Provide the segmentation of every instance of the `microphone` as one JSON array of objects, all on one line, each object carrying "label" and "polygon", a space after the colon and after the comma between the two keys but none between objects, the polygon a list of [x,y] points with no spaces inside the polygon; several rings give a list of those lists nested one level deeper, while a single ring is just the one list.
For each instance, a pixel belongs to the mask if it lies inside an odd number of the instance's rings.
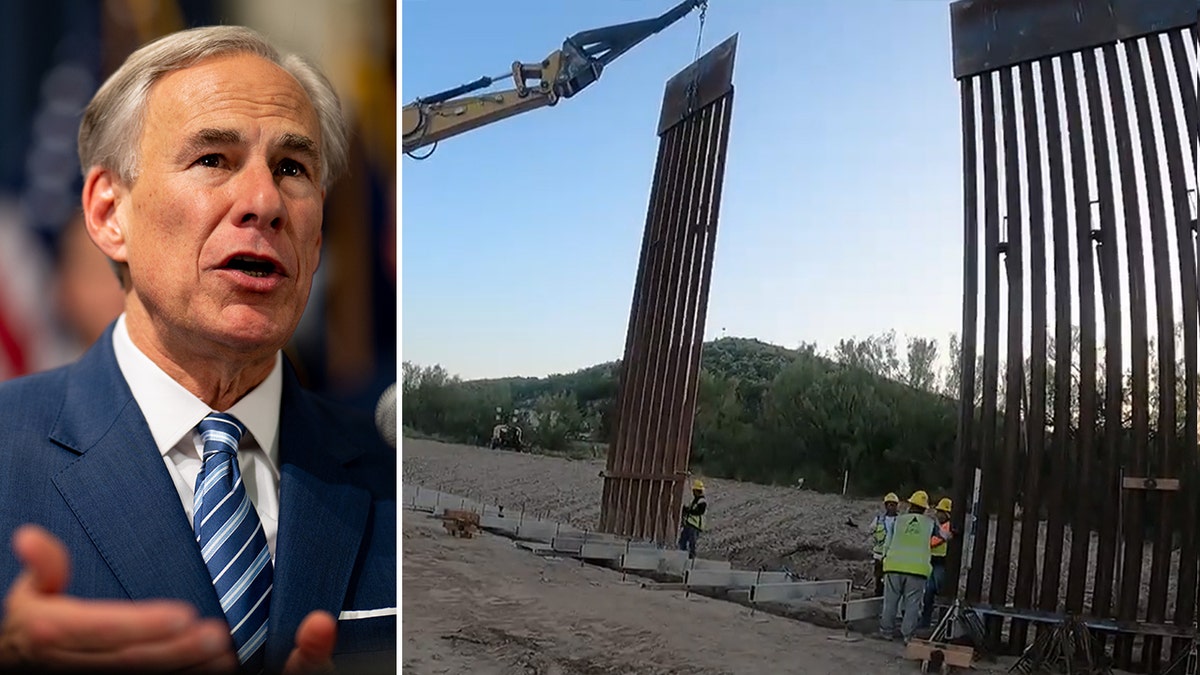
[{"label": "microphone", "polygon": [[377,404],[375,412],[375,422],[378,433],[389,445],[392,449],[396,449],[397,437],[397,422],[396,383],[392,383],[382,394]]}]

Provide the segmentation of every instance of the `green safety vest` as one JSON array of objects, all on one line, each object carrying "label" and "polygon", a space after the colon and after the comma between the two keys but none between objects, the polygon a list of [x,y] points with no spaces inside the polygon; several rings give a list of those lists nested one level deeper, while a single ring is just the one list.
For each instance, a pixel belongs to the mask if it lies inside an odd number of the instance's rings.
[{"label": "green safety vest", "polygon": [[873,541],[872,554],[876,556],[883,556],[885,545],[887,537],[887,530],[886,519],[894,516],[881,515],[876,516],[873,533]]},{"label": "green safety vest", "polygon": [[936,526],[931,518],[923,514],[909,513],[897,516],[890,542],[887,547],[882,564],[884,573],[893,572],[909,574],[928,578],[932,572],[930,539]]},{"label": "green safety vest", "polygon": [[[689,510],[684,522],[688,525],[699,531],[703,531],[703,514],[695,514],[691,512],[691,506]],[[705,502],[705,498],[702,496],[692,502],[692,506],[698,505]]]}]

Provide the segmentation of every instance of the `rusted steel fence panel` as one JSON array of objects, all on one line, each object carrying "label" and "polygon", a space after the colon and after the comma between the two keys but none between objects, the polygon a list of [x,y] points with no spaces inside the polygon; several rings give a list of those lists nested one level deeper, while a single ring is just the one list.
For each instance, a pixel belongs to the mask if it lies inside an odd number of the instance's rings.
[{"label": "rusted steel fence panel", "polygon": [[[1196,250],[1187,243],[1195,237],[1195,215],[1188,200],[1174,199],[1173,206],[1182,292],[1183,408],[1179,471],[1186,484],[1179,508],[1186,524],[1188,514],[1195,514],[1200,505],[1197,495],[1197,449],[1198,421],[1197,380],[1198,336],[1200,329],[1200,286],[1185,282],[1197,276]],[[1198,138],[1196,124],[1197,115],[1195,90],[1185,86],[1180,89],[1182,106],[1176,106],[1169,87],[1157,87],[1157,106],[1164,111],[1163,136],[1167,145],[1174,139],[1184,138],[1184,147],[1196,152]],[[1180,527],[1180,565],[1178,575],[1178,600],[1172,620],[1178,626],[1190,625],[1194,616],[1197,575],[1197,534],[1194,527]],[[1182,31],[1170,33],[1167,46],[1150,44],[1150,60],[1153,82],[1166,82],[1172,75],[1166,61],[1170,57],[1175,63],[1174,73],[1180,83],[1188,78],[1195,79],[1196,73],[1189,66]],[[1195,171],[1197,157],[1193,154],[1191,165],[1185,160],[1185,153],[1169,153],[1167,159],[1167,181],[1170,186],[1187,186],[1188,171],[1192,171],[1193,185],[1200,181]],[[1171,656],[1177,656],[1185,646],[1175,645]]]},{"label": "rusted steel fence panel", "polygon": [[[1072,536],[1068,569],[1086,569],[1092,532],[1099,523],[1089,515],[1095,510],[1103,508],[1105,499],[1095,497],[1103,494],[1106,482],[1093,483],[1092,467],[1100,457],[1095,439],[1098,414],[1096,332],[1096,267],[1093,235],[1098,225],[1094,220],[1094,206],[1098,200],[1089,190],[1080,188],[1089,184],[1085,134],[1083,127],[1083,101],[1086,97],[1077,86],[1064,87],[1070,157],[1079,159],[1072,161],[1071,182],[1073,187],[1074,233],[1078,274],[1080,327],[1079,332],[1078,407],[1077,464],[1075,471],[1078,481],[1073,500],[1076,509],[1071,510],[1068,502],[1062,505],[1064,510],[1070,510],[1070,531],[1088,536]],[[1066,584],[1066,608],[1068,612],[1081,612],[1087,575],[1070,574]],[[1074,58],[1060,59],[1064,82],[1079,83]],[[1061,349],[1069,354],[1072,336],[1069,316],[1065,318]],[[1048,535],[1062,540],[1062,526]],[[1074,368],[1069,358],[1066,366]]]},{"label": "rusted steel fence panel", "polygon": [[[1057,480],[1068,473],[1068,459],[1071,377],[1071,350],[1061,347],[1071,343],[1072,296],[1062,290],[1070,288],[1070,246],[1072,222],[1068,220],[1068,200],[1067,183],[1077,177],[1076,166],[1067,167],[1065,154],[1062,150],[1064,139],[1074,140],[1078,133],[1080,115],[1078,100],[1073,102],[1068,90],[1060,97],[1057,90],[1064,81],[1069,81],[1073,72],[1069,61],[1058,62],[1044,58],[1040,63],[1050,183],[1051,213],[1050,225],[1054,251],[1053,265],[1055,314],[1054,323],[1055,345],[1052,424],[1048,483],[1060,487],[1047,496],[1046,506],[1048,517],[1043,569],[1037,606],[1041,610],[1054,611],[1058,603],[1063,550],[1056,542],[1062,542],[1065,529],[1064,507],[1068,502]],[[1044,429],[1044,423],[1032,418],[1029,425]],[[1066,115],[1059,114],[1060,98]],[[1061,74],[1055,72],[1055,65],[1061,66]]]},{"label": "rusted steel fence panel", "polygon": [[[605,475],[626,477],[636,475],[643,443],[645,416],[634,416],[642,406],[642,397],[645,388],[648,356],[645,346],[651,324],[652,285],[656,284],[660,275],[662,245],[660,241],[665,235],[663,215],[668,192],[664,184],[676,174],[681,160],[675,151],[679,138],[675,135],[660,142],[642,247],[622,367],[621,392],[618,401],[619,412],[613,445],[624,451],[609,453]],[[613,484],[606,482],[602,499],[605,504],[613,501],[623,505],[622,510],[611,514],[603,513],[601,526],[634,536],[633,526],[635,514],[631,508],[636,499],[636,483],[630,479]],[[604,519],[606,515],[613,519],[607,524]]]},{"label": "rusted steel fence panel", "polygon": [[[1200,33],[1196,0],[1040,0],[961,0],[951,5],[955,71],[962,92],[964,168],[964,269],[962,390],[954,492],[960,505],[979,489],[973,513],[954,516],[966,536],[952,544],[948,586],[989,615],[988,632],[1013,652],[1028,646],[1029,623],[1081,614],[1098,626],[1120,667],[1155,673],[1184,650],[1195,631],[1200,573],[1200,481],[1197,365],[1200,336],[1200,242],[1195,201],[1200,145],[1197,128],[1197,37]],[[974,386],[975,336],[982,327],[982,406]]]},{"label": "rusted steel fence panel", "polygon": [[621,372],[617,424],[604,475],[600,525],[601,531],[672,544],[678,530],[689,457],[707,304],[733,100],[732,72],[736,50],[736,34],[667,81],[658,128],[659,148],[630,315]]},{"label": "rusted steel fence panel", "polygon": [[[1146,189],[1151,240],[1150,247],[1154,273],[1153,278],[1157,322],[1158,392],[1156,431],[1147,459],[1144,477],[1178,477],[1174,448],[1177,444],[1175,417],[1176,392],[1175,385],[1174,304],[1171,283],[1171,256],[1167,222],[1168,205],[1161,197],[1164,188],[1159,163],[1159,155],[1152,116],[1151,94],[1144,68],[1138,67],[1143,61],[1143,54],[1162,47],[1156,36],[1152,39],[1124,42],[1138,124]],[[1152,517],[1148,519],[1153,537],[1153,556],[1150,569],[1147,622],[1162,623],[1165,617],[1167,585],[1170,565],[1173,511],[1179,508],[1174,491],[1159,491],[1146,498]],[[1143,653],[1143,664],[1147,666],[1160,660],[1162,644],[1159,638],[1149,638]],[[1162,127],[1166,127],[1166,117],[1174,117],[1172,106],[1165,110],[1156,110]],[[1167,89],[1169,82],[1164,79],[1158,87]]]},{"label": "rusted steel fence panel", "polygon": [[[1106,114],[1090,115],[1092,131],[1090,141],[1094,150],[1099,228],[1095,238],[1105,327],[1105,407],[1102,446],[1103,466],[1103,487],[1098,491],[1102,499],[1098,532],[1091,613],[1100,616],[1110,616],[1114,586],[1118,540],[1118,530],[1112,524],[1118,521],[1118,498],[1122,441],[1124,389],[1123,382],[1123,357],[1125,352],[1122,338],[1123,314],[1119,273],[1117,218],[1114,181],[1107,135],[1111,122]],[[1094,49],[1082,53],[1084,79],[1089,110],[1104,111],[1099,71],[1099,60]]]},{"label": "rusted steel fence panel", "polygon": [[[655,326],[656,347],[660,359],[654,370],[660,375],[655,379],[650,424],[655,431],[647,448],[666,448],[665,452],[648,453],[646,471],[657,476],[673,475],[675,466],[674,457],[678,441],[678,421],[688,414],[678,402],[683,399],[678,388],[681,370],[687,376],[687,365],[681,348],[683,341],[691,341],[690,326],[684,322],[683,304],[690,284],[685,272],[694,256],[694,238],[689,226],[697,208],[701,162],[703,158],[703,141],[706,132],[701,113],[681,127],[684,159],[668,219],[673,236],[667,255],[668,261],[662,310]],[[673,496],[680,492],[674,483],[650,481],[646,522],[654,528],[654,540],[669,539],[675,528],[659,530],[661,525],[677,523],[677,519],[667,519],[667,513],[677,513],[679,499]]]},{"label": "rusted steel fence panel", "polygon": [[[1148,349],[1148,309],[1146,301],[1145,256],[1134,160],[1132,123],[1126,98],[1123,94],[1123,82],[1116,43],[1101,48],[1112,109],[1111,121],[1116,132],[1117,167],[1121,185],[1129,294],[1124,299],[1129,304],[1131,337],[1129,343],[1132,367],[1128,385],[1132,393],[1130,408],[1132,418],[1132,456],[1124,466],[1123,475],[1145,476],[1149,432]],[[1118,499],[1122,507],[1120,518],[1123,551],[1119,561],[1120,577],[1116,618],[1130,622],[1136,618],[1141,579],[1145,535],[1142,519],[1146,494],[1141,491],[1126,491],[1121,484]],[[1128,668],[1132,658],[1132,635],[1117,636],[1114,653],[1118,667]]]},{"label": "rusted steel fence panel", "polygon": [[670,346],[679,331],[673,320],[678,293],[677,277],[686,243],[686,228],[681,226],[689,207],[695,165],[698,160],[694,140],[699,130],[694,123],[679,127],[678,153],[680,158],[677,170],[668,183],[662,216],[665,234],[661,239],[661,266],[653,295],[654,301],[649,331],[647,382],[639,410],[644,410],[645,436],[639,439],[640,460],[636,467],[638,487],[633,510],[634,528],[633,536],[660,541],[667,535],[660,531],[662,522],[664,478],[670,474],[662,470],[663,448],[669,448],[664,432],[671,423],[670,417],[681,413],[666,396],[666,388],[671,375],[678,367]]},{"label": "rusted steel fence panel", "polygon": [[[1023,241],[1024,217],[1021,200],[1021,176],[1018,149],[1019,143],[1013,81],[1015,68],[1000,76],[1001,122],[1003,141],[1006,215],[1004,221],[1002,248],[1007,312],[1007,341],[1002,445],[999,480],[999,498],[994,508],[998,512],[997,537],[994,554],[996,560],[1009,560],[1011,556],[1017,482],[1016,465],[1021,448],[1020,431],[1024,371],[1023,354],[1023,313],[1024,297]],[[1010,564],[993,566],[989,601],[998,607],[1007,604],[1009,593]],[[993,639],[999,639],[999,622],[992,622]]]},{"label": "rusted steel fence panel", "polygon": [[[684,402],[684,411],[694,411],[698,392],[704,329],[706,320],[716,241],[716,229],[718,221],[732,110],[733,100],[731,92],[700,112],[705,119],[708,131],[703,137],[708,144],[702,155],[707,157],[715,153],[715,161],[706,167],[699,204],[699,212],[693,223],[694,235],[703,242],[704,248],[693,256],[689,288],[695,291],[689,297],[684,316],[690,318],[691,342],[685,343],[687,351],[683,356],[688,369],[686,378],[682,377],[680,386]],[[679,471],[687,468],[690,457],[690,441],[693,437],[695,414],[684,414],[679,421],[679,442],[676,446],[674,465]],[[672,495],[677,500],[681,499],[680,490],[673,490]],[[677,502],[671,513],[679,513],[681,504]],[[707,229],[707,233],[700,233],[699,228]]]},{"label": "rusted steel fence panel", "polygon": [[[1000,229],[999,220],[995,104],[993,77],[987,75],[976,78],[981,97],[982,163],[984,201],[983,208],[984,256],[984,290],[982,402],[981,427],[978,450],[973,453],[983,474],[989,477],[996,475],[992,472],[995,456],[999,326],[999,267]],[[980,478],[978,489],[978,503],[974,505],[972,559],[964,596],[971,602],[982,601],[983,573],[987,559],[989,534],[995,481]]]},{"label": "rusted steel fence panel", "polygon": [[[964,203],[964,257],[963,318],[961,336],[959,400],[975,402],[975,384],[979,285],[978,278],[979,240],[977,152],[975,103],[977,98],[973,82],[964,80],[960,85],[963,147]],[[960,406],[954,466],[953,502],[960,505],[970,504],[972,493],[973,473],[976,460],[973,454],[976,449],[971,441],[977,432],[974,403]],[[951,547],[948,552],[945,584],[941,594],[945,596],[957,596],[965,562],[962,547]],[[952,512],[952,531],[965,532],[968,525],[965,508],[960,507]]]},{"label": "rusted steel fence panel", "polygon": [[[1039,132],[1037,106],[1028,103],[1036,100],[1033,63],[1022,63],[1019,69],[1024,137],[1024,152],[1028,178],[1028,216],[1029,228],[1031,324],[1029,388],[1021,392],[1027,403],[1028,420],[1024,425],[1024,438],[1027,449],[1024,471],[1023,505],[1014,604],[1033,607],[1033,586],[1036,573],[1038,523],[1044,489],[1040,480],[1043,472],[1045,425],[1032,422],[1046,419],[1047,327],[1046,239],[1040,140],[1046,134]],[[1025,642],[1028,625],[1018,621],[1013,624],[1012,643],[1021,644]]]}]

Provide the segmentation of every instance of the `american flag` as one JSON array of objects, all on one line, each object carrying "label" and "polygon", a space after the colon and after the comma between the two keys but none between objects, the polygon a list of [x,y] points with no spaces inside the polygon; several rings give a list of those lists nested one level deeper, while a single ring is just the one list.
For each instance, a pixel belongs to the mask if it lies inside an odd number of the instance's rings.
[{"label": "american flag", "polygon": [[37,3],[0,3],[0,79],[7,89],[0,101],[0,213],[0,381],[55,367],[68,361],[78,353],[59,323],[56,305],[54,242],[79,201],[80,177],[74,142],[82,109],[95,90],[100,66],[100,8],[66,0],[43,0]]},{"label": "american flag", "polygon": [[63,345],[61,336],[54,323],[53,286],[53,262],[48,251],[24,221],[21,210],[11,201],[4,200],[0,202],[0,381],[42,370],[59,365],[69,358]]}]

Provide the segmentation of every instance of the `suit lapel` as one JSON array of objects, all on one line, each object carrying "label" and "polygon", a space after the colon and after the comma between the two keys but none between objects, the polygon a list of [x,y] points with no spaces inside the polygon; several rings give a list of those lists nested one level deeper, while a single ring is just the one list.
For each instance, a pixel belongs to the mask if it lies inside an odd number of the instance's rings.
[{"label": "suit lapel", "polygon": [[343,439],[332,438],[299,385],[289,365],[285,361],[284,383],[280,425],[280,519],[268,644],[268,663],[281,664],[293,646],[295,631],[305,616],[314,609],[324,609],[337,617],[343,604],[368,518],[371,501],[368,491],[352,485],[343,463],[357,454]]},{"label": "suit lapel", "polygon": [[[71,370],[63,405],[49,438],[81,456],[53,479],[54,484],[125,591],[132,599],[175,598],[191,602],[203,616],[224,617],[172,480],[155,445],[144,418],[120,372],[113,354],[110,329]],[[280,426],[280,518],[267,653],[269,666],[279,668],[294,645],[295,632],[302,619],[313,609],[326,609],[336,618],[342,608],[369,515],[371,497],[365,489],[353,486],[344,465],[362,452],[330,434],[285,360]]]},{"label": "suit lapel", "polygon": [[81,454],[79,459],[53,478],[55,486],[123,588],[132,599],[177,598],[191,602],[203,616],[223,617],[210,577],[200,557],[192,529],[179,502],[179,496],[142,415],[119,370],[112,350],[111,328],[71,371],[60,414],[50,439]]}]

